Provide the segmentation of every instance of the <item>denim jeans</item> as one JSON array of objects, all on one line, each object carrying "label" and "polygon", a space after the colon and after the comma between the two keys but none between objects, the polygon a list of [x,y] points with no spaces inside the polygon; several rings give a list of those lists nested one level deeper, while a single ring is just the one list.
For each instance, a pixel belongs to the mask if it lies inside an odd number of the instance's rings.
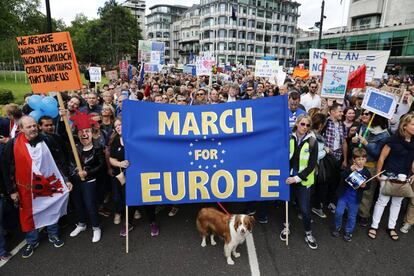
[{"label": "denim jeans", "polygon": [[6,254],[5,245],[5,239],[3,233],[3,210],[4,200],[3,196],[0,195],[0,256],[4,256]]},{"label": "denim jeans", "polygon": [[76,208],[77,213],[78,217],[78,222],[81,224],[86,224],[87,219],[89,214],[89,218],[93,227],[99,227],[99,221],[97,203],[97,196],[96,181],[91,182],[81,182],[75,183],[73,190],[73,201]]},{"label": "denim jeans", "polygon": [[304,226],[305,232],[307,232],[311,231],[311,201],[310,203],[311,195],[311,187],[306,187],[301,184],[301,183],[297,183],[292,185],[292,190],[300,209]]},{"label": "denim jeans", "polygon": [[[37,243],[38,239],[38,230],[36,229],[29,232],[27,232],[25,236],[27,244],[29,244],[33,245]],[[54,237],[58,236],[59,228],[57,223],[47,226],[47,231],[49,239]]]},{"label": "denim jeans", "polygon": [[122,187],[120,183],[116,177],[112,177],[113,196],[114,208],[114,212],[120,214],[121,214],[124,212],[125,204],[125,200],[123,199],[122,192]]},{"label": "denim jeans", "polygon": [[345,228],[345,233],[352,234],[353,231],[355,227],[357,214],[358,214],[359,205],[356,200],[356,195],[354,196],[350,196],[349,194],[345,194],[339,198],[337,204],[335,214],[335,225],[336,229],[338,229],[342,227],[342,223],[343,217],[345,210],[345,208],[348,208],[347,212],[348,214],[347,222]]}]

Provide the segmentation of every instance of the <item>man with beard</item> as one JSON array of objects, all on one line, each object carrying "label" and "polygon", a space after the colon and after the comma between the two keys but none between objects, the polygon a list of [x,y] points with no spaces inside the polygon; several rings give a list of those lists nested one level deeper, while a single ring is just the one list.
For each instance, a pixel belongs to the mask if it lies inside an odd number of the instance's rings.
[{"label": "man with beard", "polygon": [[62,151],[56,151],[53,147],[53,138],[49,136],[44,136],[38,133],[38,127],[35,120],[29,116],[23,116],[19,122],[19,127],[21,131],[16,138],[10,140],[6,146],[2,162],[6,191],[15,203],[20,205],[20,222],[23,232],[26,232],[26,244],[22,251],[22,258],[29,258],[33,253],[35,248],[39,246],[38,237],[38,229],[46,226],[49,240],[56,248],[64,246],[64,242],[59,238],[57,222],[62,215],[66,214],[69,192],[73,186],[67,179],[68,171],[65,156]]},{"label": "man with beard", "polygon": [[92,127],[97,123],[91,118],[92,116],[83,113],[79,113],[71,117],[78,131],[78,136],[80,143],[77,148],[80,157],[82,169],[81,171],[73,170],[71,177],[74,183],[73,196],[73,201],[77,212],[78,222],[75,229],[70,233],[70,237],[74,237],[86,230],[86,222],[89,215],[93,231],[92,243],[98,242],[101,237],[101,232],[98,214],[97,197],[97,179],[103,168],[105,163],[105,159],[102,146],[94,145],[92,138]]}]

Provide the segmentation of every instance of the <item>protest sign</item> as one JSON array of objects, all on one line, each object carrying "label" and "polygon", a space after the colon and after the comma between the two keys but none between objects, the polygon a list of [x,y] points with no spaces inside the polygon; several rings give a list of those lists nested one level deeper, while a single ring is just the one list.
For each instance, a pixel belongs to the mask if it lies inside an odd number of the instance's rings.
[{"label": "protest sign", "polygon": [[126,60],[120,60],[119,62],[119,66],[120,74],[121,78],[125,80],[126,79],[128,79],[128,61]]},{"label": "protest sign", "polygon": [[393,119],[392,118],[394,114],[397,102],[397,96],[389,92],[371,87],[367,87],[366,93],[362,104],[362,108],[389,119]]},{"label": "protest sign", "polygon": [[144,69],[145,73],[157,73],[161,71],[162,67],[162,65],[161,64],[157,64],[145,63],[144,65]]},{"label": "protest sign", "polygon": [[374,72],[373,78],[381,78],[385,69],[391,51],[380,51],[358,50],[348,50],[314,49],[309,49],[309,68],[311,76],[320,76],[322,69],[322,59],[325,58],[327,59],[327,64],[341,64],[350,66],[350,72],[352,72],[364,64],[367,66],[367,76],[371,70]]},{"label": "protest sign", "polygon": [[43,93],[55,91],[77,90],[81,88],[81,80],[69,32],[53,33],[19,37],[16,38],[19,51],[24,64],[24,67],[34,93]]},{"label": "protest sign", "polygon": [[326,64],[326,66],[322,84],[321,97],[343,99],[345,96],[348,79],[349,71],[349,66],[345,65]]},{"label": "protest sign", "polygon": [[208,76],[212,74],[212,67],[215,63],[215,61],[214,57],[208,55],[204,55],[204,56],[196,58],[196,75],[199,76],[205,75]]},{"label": "protest sign", "polygon": [[279,68],[279,61],[269,60],[256,60],[255,71],[255,76],[258,77],[265,77],[269,78],[278,74]]},{"label": "protest sign", "polygon": [[165,42],[149,41],[140,40],[138,43],[138,60],[139,62],[156,64],[165,64]]},{"label": "protest sign", "polygon": [[[287,96],[281,96],[213,105],[188,106],[170,105],[161,105],[149,102],[127,101],[123,103],[123,137],[125,144],[126,158],[130,164],[126,172],[126,205],[174,204],[203,202],[232,201],[289,200],[289,187],[284,183],[289,174],[289,136]],[[136,118],[146,118],[146,123],[142,124]]]},{"label": "protest sign", "polygon": [[105,75],[108,80],[116,80],[118,79],[118,75],[117,70],[112,70],[111,71],[107,71],[106,70]]},{"label": "protest sign", "polygon": [[190,74],[193,76],[196,76],[196,66],[194,65],[184,65],[183,68],[183,73]]},{"label": "protest sign", "polygon": [[101,82],[101,67],[91,67],[89,68],[90,82]]}]

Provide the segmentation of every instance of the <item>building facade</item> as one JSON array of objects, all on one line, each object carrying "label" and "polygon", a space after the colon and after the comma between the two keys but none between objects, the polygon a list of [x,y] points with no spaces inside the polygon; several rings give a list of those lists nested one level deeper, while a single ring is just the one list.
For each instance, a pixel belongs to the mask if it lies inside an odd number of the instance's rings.
[{"label": "building facade", "polygon": [[135,17],[138,23],[138,25],[141,31],[141,35],[145,38],[146,31],[145,30],[145,8],[146,10],[145,0],[127,0],[120,4],[124,7],[128,8],[133,16]]},{"label": "building facade", "polygon": [[166,43],[165,44],[165,59],[166,63],[173,63],[171,56],[172,49],[171,44],[173,29],[172,27],[173,23],[179,20],[184,12],[190,8],[186,6],[168,5],[155,5],[149,8],[151,13],[146,16],[147,20],[146,29],[146,37],[147,39]]}]

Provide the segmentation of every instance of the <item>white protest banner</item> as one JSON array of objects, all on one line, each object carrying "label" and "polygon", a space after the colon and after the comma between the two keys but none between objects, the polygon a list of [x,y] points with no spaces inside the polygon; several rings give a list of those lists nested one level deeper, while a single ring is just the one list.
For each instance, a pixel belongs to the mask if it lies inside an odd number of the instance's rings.
[{"label": "white protest banner", "polygon": [[91,67],[89,68],[90,82],[101,82],[101,67]]},{"label": "white protest banner", "polygon": [[325,69],[325,71],[323,79],[321,93],[321,97],[330,98],[343,99],[345,95],[350,67],[347,65],[337,65],[327,63]]},{"label": "white protest banner", "polygon": [[278,86],[282,86],[284,83],[286,79],[287,73],[282,70],[279,70],[277,76],[277,84]]},{"label": "white protest banner", "polygon": [[278,74],[279,68],[279,61],[269,60],[256,60],[255,71],[254,75],[257,77],[267,77],[269,78],[273,76]]},{"label": "white protest banner", "polygon": [[159,51],[151,51],[151,54],[150,63],[156,64],[160,64],[161,63],[160,60],[160,56],[161,56]]},{"label": "white protest banner", "polygon": [[162,70],[162,66],[161,64],[153,63],[155,64],[151,63],[145,63],[144,66],[144,72],[147,73],[157,73],[161,71]]},{"label": "white protest banner", "polygon": [[350,66],[350,72],[352,72],[364,64],[365,64],[367,68],[367,73],[372,70],[374,73],[374,78],[381,78],[382,76],[389,58],[390,51],[379,51],[357,50],[345,50],[323,49],[309,49],[309,71],[311,76],[320,76],[322,68],[322,59],[325,58],[327,59],[327,64],[342,64]]},{"label": "white protest banner", "polygon": [[212,67],[215,63],[215,61],[213,57],[208,55],[207,56],[197,57],[196,60],[196,75],[199,76],[204,75],[208,76],[210,75],[212,71]]},{"label": "white protest banner", "polygon": [[391,93],[371,87],[367,87],[364,99],[362,104],[362,108],[389,119],[393,119],[392,118],[394,114],[397,102],[397,96]]}]

